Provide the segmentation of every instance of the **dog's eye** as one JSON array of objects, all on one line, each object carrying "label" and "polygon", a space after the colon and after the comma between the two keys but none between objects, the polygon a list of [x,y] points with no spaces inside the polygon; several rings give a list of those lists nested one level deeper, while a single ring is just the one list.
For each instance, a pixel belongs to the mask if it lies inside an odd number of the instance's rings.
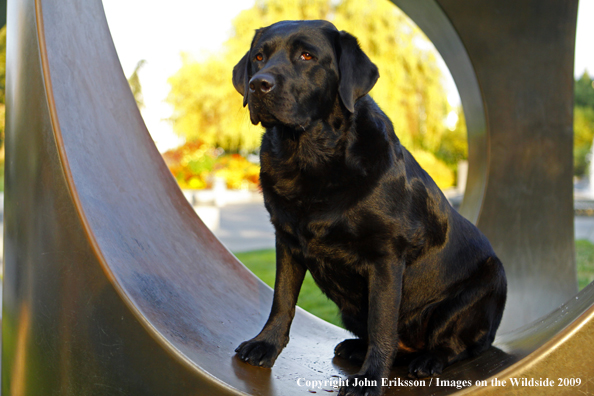
[{"label": "dog's eye", "polygon": [[310,53],[306,52],[305,52],[301,54],[300,59],[307,61],[312,60],[313,58],[313,57]]},{"label": "dog's eye", "polygon": [[263,59],[263,55],[261,53],[257,53],[255,57],[256,61],[262,61]]}]

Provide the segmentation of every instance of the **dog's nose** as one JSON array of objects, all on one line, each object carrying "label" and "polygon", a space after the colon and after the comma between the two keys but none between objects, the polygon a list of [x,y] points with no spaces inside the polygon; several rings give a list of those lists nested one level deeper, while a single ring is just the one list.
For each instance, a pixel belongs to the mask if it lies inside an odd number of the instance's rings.
[{"label": "dog's nose", "polygon": [[274,88],[275,84],[275,80],[273,76],[269,74],[262,74],[255,76],[251,79],[249,83],[249,87],[251,92],[257,95],[263,95],[268,93]]}]

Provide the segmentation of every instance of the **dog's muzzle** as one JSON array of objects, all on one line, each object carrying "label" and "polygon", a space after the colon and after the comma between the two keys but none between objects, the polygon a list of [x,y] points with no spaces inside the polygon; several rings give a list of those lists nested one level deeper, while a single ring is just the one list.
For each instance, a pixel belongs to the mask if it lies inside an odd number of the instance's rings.
[{"label": "dog's muzzle", "polygon": [[275,80],[273,76],[266,73],[255,75],[249,82],[249,87],[250,93],[258,97],[262,97],[272,91],[275,87]]}]

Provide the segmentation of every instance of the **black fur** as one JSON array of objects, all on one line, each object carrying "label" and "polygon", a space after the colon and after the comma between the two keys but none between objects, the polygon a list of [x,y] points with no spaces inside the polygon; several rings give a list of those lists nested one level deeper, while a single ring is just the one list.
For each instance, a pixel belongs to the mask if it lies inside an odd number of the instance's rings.
[{"label": "black fur", "polygon": [[[422,377],[439,374],[447,366],[457,361],[480,353],[490,347],[500,322],[506,299],[506,279],[502,265],[481,232],[452,208],[434,182],[400,143],[388,118],[368,95],[379,75],[376,67],[361,50],[355,38],[324,21],[283,21],[257,31],[250,49],[233,71],[233,83],[249,107],[252,122],[266,127],[261,146],[261,182],[265,203],[276,231],[277,268],[273,304],[269,319],[260,334],[239,346],[236,351],[241,359],[253,365],[271,367],[287,342],[298,294],[307,269],[321,289],[340,309],[344,326],[358,338],[344,341],[336,347],[335,355],[363,363],[357,378],[379,379],[387,376],[394,362],[407,362],[411,376]],[[381,387],[347,387],[341,390],[341,395],[380,395]]]}]

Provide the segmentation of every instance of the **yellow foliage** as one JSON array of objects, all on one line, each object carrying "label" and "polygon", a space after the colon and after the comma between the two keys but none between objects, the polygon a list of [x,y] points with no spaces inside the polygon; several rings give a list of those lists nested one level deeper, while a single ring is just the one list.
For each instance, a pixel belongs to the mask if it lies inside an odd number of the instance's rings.
[{"label": "yellow foliage", "polygon": [[576,146],[588,146],[588,150],[591,145],[594,138],[594,109],[587,107],[574,107],[574,138]]},{"label": "yellow foliage", "polygon": [[249,162],[242,156],[236,154],[225,157],[216,165],[220,169],[215,172],[215,176],[223,178],[226,182],[227,188],[232,189],[255,189],[259,184],[259,177],[260,167],[257,165]]},{"label": "yellow foliage", "polygon": [[212,186],[212,172],[214,168],[216,160],[220,153],[215,149],[199,141],[191,141],[177,148],[167,151],[162,155],[171,172],[178,182],[181,188],[198,189],[208,188]]},{"label": "yellow foliage", "polygon": [[441,138],[441,142],[438,151],[434,154],[441,160],[451,169],[455,172],[457,172],[457,166],[460,161],[468,158],[468,142],[465,118],[461,108],[458,108],[456,112],[458,116],[458,120],[454,129],[445,128]]},{"label": "yellow foliage", "polygon": [[454,172],[442,161],[435,157],[432,153],[421,150],[411,150],[411,153],[424,170],[431,176],[440,189],[446,189],[454,186],[455,182]]},{"label": "yellow foliage", "polygon": [[411,148],[422,148],[434,153],[438,148],[444,128],[443,122],[447,111],[446,97],[442,84],[442,75],[437,65],[434,52],[426,50],[428,41],[422,32],[393,4],[384,0],[343,0],[337,7],[334,22],[338,29],[347,31],[358,37],[361,47],[378,67],[380,72],[380,78],[370,94],[392,121],[397,135],[405,146]]},{"label": "yellow foliage", "polygon": [[228,189],[242,189],[257,190],[259,186],[259,178],[260,166],[250,162],[239,154],[227,155],[221,155],[221,150],[215,149],[200,141],[193,141],[171,150],[163,154],[165,161],[181,188],[190,189],[199,189],[212,188],[215,176],[225,180]]},{"label": "yellow foliage", "polygon": [[348,31],[358,38],[363,49],[380,69],[380,79],[370,94],[393,121],[396,132],[404,146],[436,152],[439,147],[444,128],[443,123],[447,109],[445,94],[441,84],[442,77],[436,62],[434,52],[427,50],[427,40],[415,25],[397,8],[387,0],[257,0],[253,8],[241,12],[234,21],[234,34],[225,45],[224,52],[201,63],[184,56],[182,68],[170,78],[171,90],[168,100],[174,107],[173,123],[175,131],[189,140],[200,139],[208,144],[228,150],[249,152],[258,148],[263,128],[251,126],[247,109],[242,108],[242,98],[235,90],[231,82],[232,68],[248,50],[255,30],[281,20],[312,19],[324,19],[332,21],[338,29]]},{"label": "yellow foliage", "polygon": [[589,157],[594,137],[594,109],[590,107],[580,106],[574,106],[574,175],[582,176],[587,173],[589,163],[593,159]]},{"label": "yellow foliage", "polygon": [[175,131],[185,137],[187,141],[200,140],[211,146],[221,147],[227,150],[236,151],[243,149],[251,151],[258,147],[261,140],[262,128],[252,126],[246,110],[241,108],[241,98],[233,86],[230,78],[232,65],[222,58],[210,58],[204,62],[197,62],[184,55],[182,68],[173,76],[169,80],[171,90],[167,100],[174,106],[174,113],[173,117]]}]

